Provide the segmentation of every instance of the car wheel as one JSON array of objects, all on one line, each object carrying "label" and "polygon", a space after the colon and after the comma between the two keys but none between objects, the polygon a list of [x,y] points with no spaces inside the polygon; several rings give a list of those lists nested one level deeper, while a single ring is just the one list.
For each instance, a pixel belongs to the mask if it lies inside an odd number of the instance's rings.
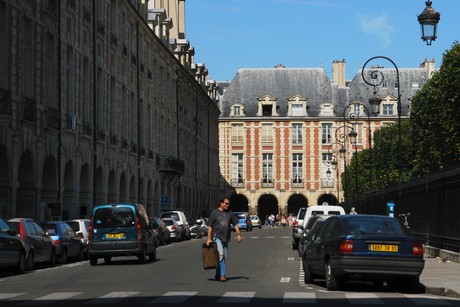
[{"label": "car wheel", "polygon": [[326,276],[325,275],[326,286],[327,290],[332,291],[336,291],[340,289],[341,283],[340,279],[336,276],[335,275],[332,269],[330,262],[328,262],[325,264]]},{"label": "car wheel", "polygon": [[91,266],[93,266],[97,265],[98,259],[95,257],[89,257],[89,262]]},{"label": "car wheel", "polygon": [[156,247],[154,247],[153,250],[149,255],[149,260],[151,261],[155,261],[156,259]]},{"label": "car wheel", "polygon": [[33,270],[34,266],[34,255],[33,251],[30,251],[28,257],[27,255],[26,266],[26,270]]},{"label": "car wheel", "polygon": [[112,259],[111,257],[104,257],[104,261],[106,264],[110,264]]},{"label": "car wheel", "polygon": [[141,254],[138,255],[138,262],[141,264],[145,264],[146,262],[147,255],[146,252],[146,248],[145,246]]},{"label": "car wheel", "polygon": [[17,274],[22,274],[25,272],[26,268],[26,259],[25,252],[23,251],[21,251],[19,257],[17,265],[14,272]]},{"label": "car wheel", "polygon": [[415,293],[418,291],[419,287],[419,278],[418,276],[416,277],[406,277],[401,280],[401,284],[404,291],[410,293]]},{"label": "car wheel", "polygon": [[62,255],[61,255],[59,260],[60,264],[66,264],[68,262],[68,258],[67,251],[65,248],[62,253]]},{"label": "car wheel", "polygon": [[52,251],[50,257],[49,263],[49,267],[53,267],[56,266],[56,253],[55,249],[52,249]]},{"label": "car wheel", "polygon": [[83,248],[83,247],[80,248],[80,252],[77,259],[79,262],[83,261],[84,257],[84,253]]}]

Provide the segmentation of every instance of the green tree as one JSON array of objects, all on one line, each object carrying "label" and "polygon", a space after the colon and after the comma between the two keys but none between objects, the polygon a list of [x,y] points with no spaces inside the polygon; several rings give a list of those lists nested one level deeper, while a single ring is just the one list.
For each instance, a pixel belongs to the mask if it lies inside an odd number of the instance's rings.
[{"label": "green tree", "polygon": [[420,176],[429,172],[448,168],[459,164],[460,156],[460,45],[456,41],[450,50],[446,51],[443,56],[443,62],[440,69],[414,97],[412,103],[410,120],[412,128],[412,143],[414,150],[413,164],[414,166],[414,176]]}]

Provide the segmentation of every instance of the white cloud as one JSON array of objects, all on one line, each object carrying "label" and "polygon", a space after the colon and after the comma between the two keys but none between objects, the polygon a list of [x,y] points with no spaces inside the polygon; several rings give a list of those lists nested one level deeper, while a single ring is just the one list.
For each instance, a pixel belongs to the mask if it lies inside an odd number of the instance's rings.
[{"label": "white cloud", "polygon": [[379,39],[384,47],[387,47],[391,42],[391,37],[394,30],[393,26],[389,23],[385,14],[383,14],[377,17],[360,16],[360,27],[363,32],[370,35],[374,36]]}]

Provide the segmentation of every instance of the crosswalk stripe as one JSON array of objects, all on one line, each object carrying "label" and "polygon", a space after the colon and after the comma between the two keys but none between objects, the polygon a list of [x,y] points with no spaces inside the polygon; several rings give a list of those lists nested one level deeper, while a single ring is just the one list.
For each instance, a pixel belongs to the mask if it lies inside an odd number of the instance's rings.
[{"label": "crosswalk stripe", "polygon": [[350,304],[362,304],[366,305],[375,304],[384,304],[384,302],[380,300],[376,294],[372,293],[367,293],[354,292],[350,293],[345,293],[346,298],[349,300]]},{"label": "crosswalk stripe", "polygon": [[150,303],[182,303],[186,301],[190,298],[198,293],[199,292],[168,292],[162,296],[155,299],[149,302]]},{"label": "crosswalk stripe", "polygon": [[452,305],[448,302],[443,300],[439,297],[435,296],[428,296],[414,295],[406,294],[405,296],[413,301],[415,304],[420,305],[434,305],[438,306],[439,305],[449,306]]},{"label": "crosswalk stripe", "polygon": [[286,303],[307,304],[315,304],[316,302],[316,296],[314,292],[285,292],[282,303]]},{"label": "crosswalk stripe", "polygon": [[100,304],[115,303],[119,302],[125,298],[130,297],[131,297],[140,293],[141,292],[112,292],[105,295],[90,301],[89,301],[84,304]]},{"label": "crosswalk stripe", "polygon": [[48,304],[52,302],[65,300],[80,294],[83,292],[55,292],[57,293],[53,293],[40,297],[39,297],[30,301],[25,302],[18,305],[43,305]]},{"label": "crosswalk stripe", "polygon": [[0,293],[0,299],[4,299],[4,300],[12,298],[25,294],[26,293]]},{"label": "crosswalk stripe", "polygon": [[250,301],[254,296],[256,292],[226,292],[223,296],[218,299],[216,303],[249,303]]}]

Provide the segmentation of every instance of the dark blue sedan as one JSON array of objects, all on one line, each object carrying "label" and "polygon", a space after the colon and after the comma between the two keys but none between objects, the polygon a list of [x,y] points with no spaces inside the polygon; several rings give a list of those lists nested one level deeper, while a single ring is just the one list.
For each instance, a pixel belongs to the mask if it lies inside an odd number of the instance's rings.
[{"label": "dark blue sedan", "polygon": [[53,240],[56,247],[56,254],[60,263],[62,264],[66,264],[70,258],[74,258],[78,261],[82,261],[84,254],[83,246],[81,241],[74,231],[66,222],[60,221],[50,221],[43,224],[43,225],[46,230]]},{"label": "dark blue sedan", "polygon": [[358,215],[339,215],[331,217],[320,227],[316,233],[310,234],[309,240],[304,253],[304,261],[305,283],[311,283],[318,278],[325,279],[327,290],[339,290],[344,282],[351,280],[370,281],[380,285],[385,281],[392,287],[400,288],[412,292],[418,289],[420,276],[424,267],[423,246],[410,232],[399,219],[386,216],[356,214]]}]

